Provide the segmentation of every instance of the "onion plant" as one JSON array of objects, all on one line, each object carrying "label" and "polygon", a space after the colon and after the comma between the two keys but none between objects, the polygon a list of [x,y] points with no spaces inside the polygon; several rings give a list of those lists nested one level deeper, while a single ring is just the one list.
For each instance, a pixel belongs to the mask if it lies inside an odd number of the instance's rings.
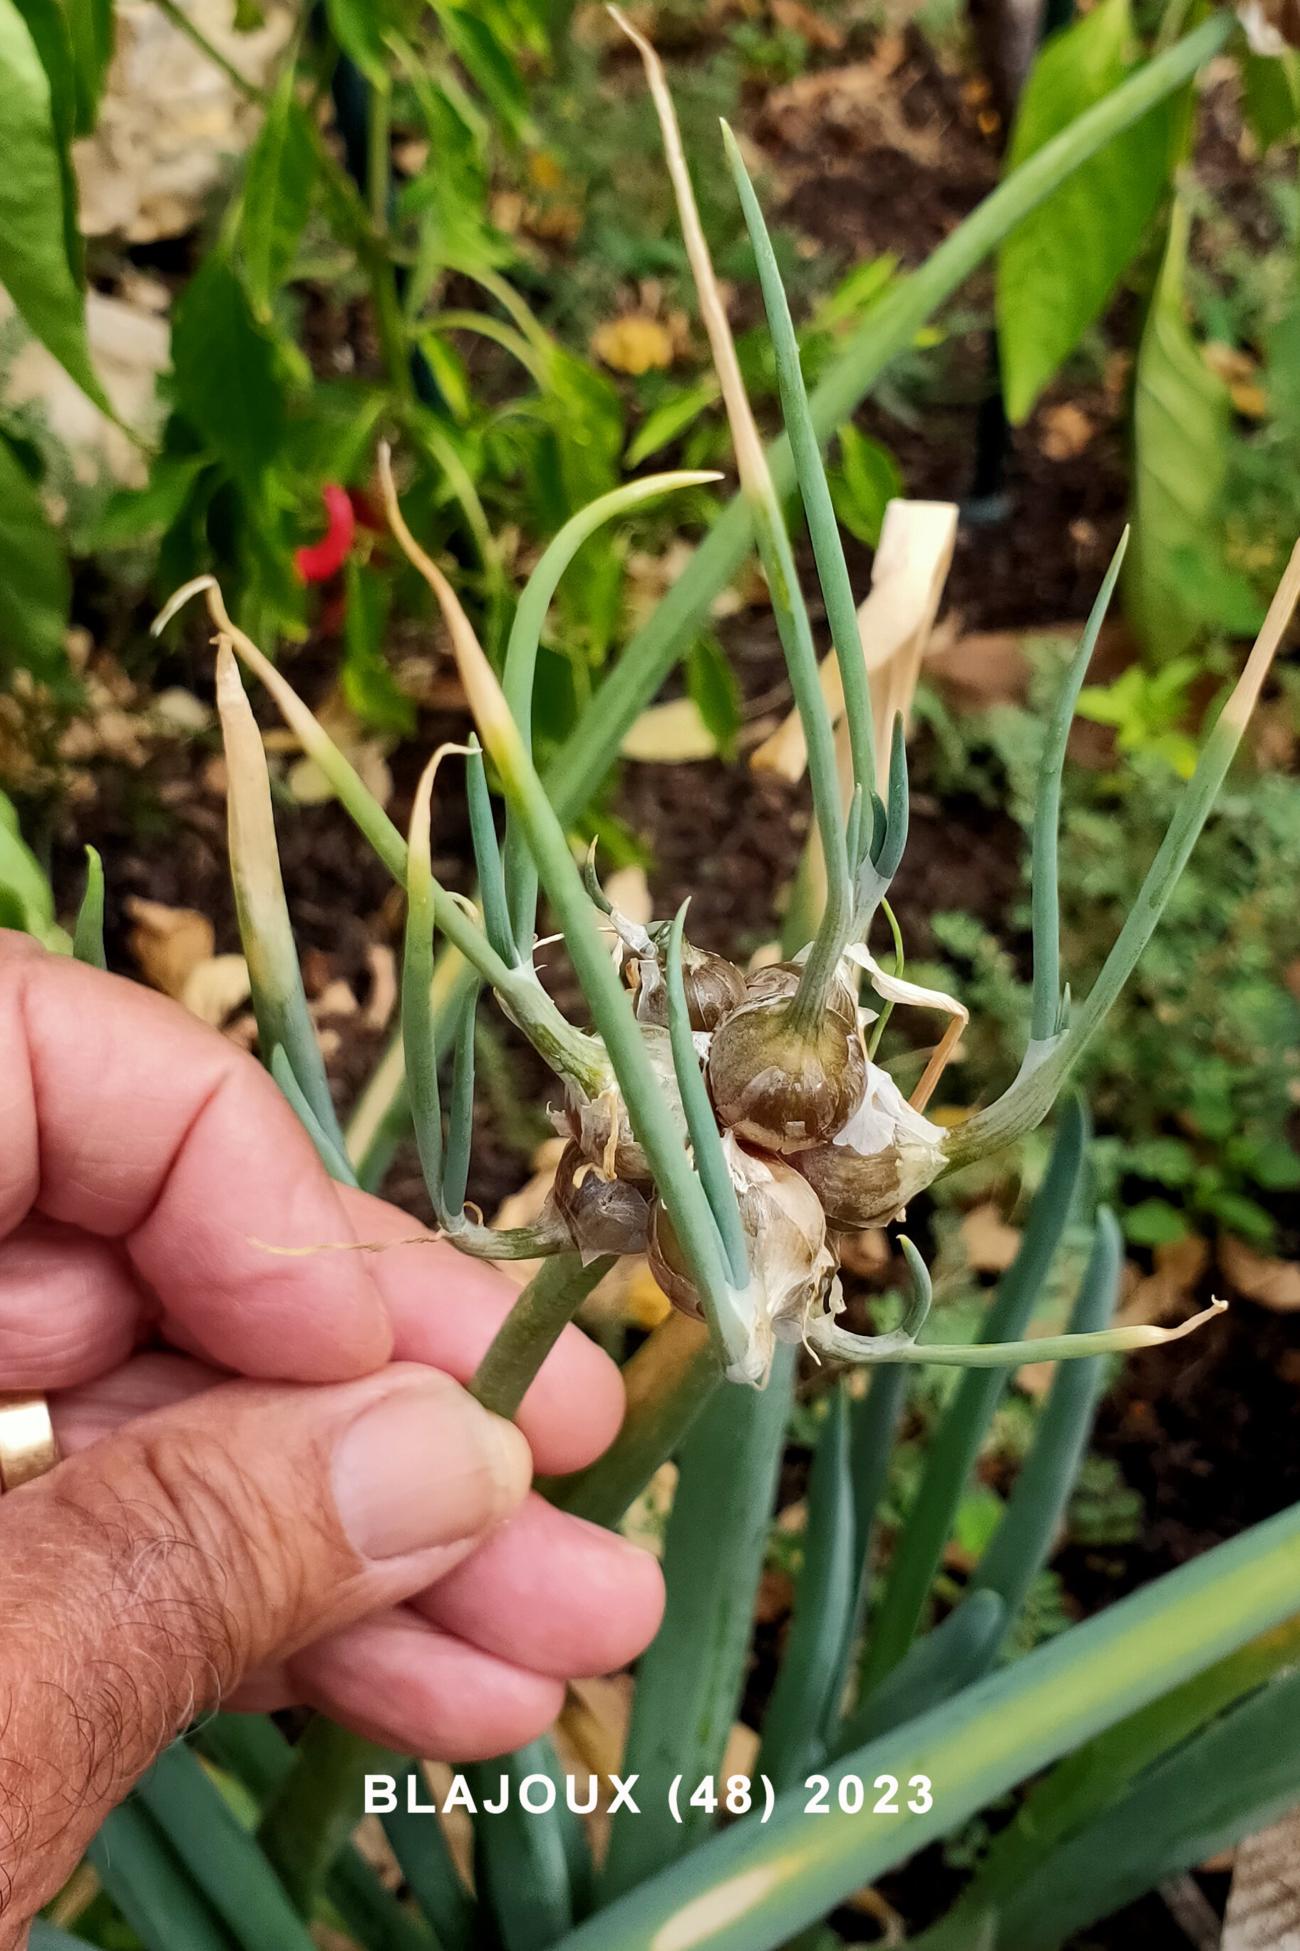
[{"label": "onion plant", "polygon": [[[165,1757],[137,1800],[111,1820],[92,1860],[111,1895],[146,1946],[293,1945],[326,1917],[364,1947],[760,1951],[801,1937],[842,1898],[1060,1757],[980,1866],[934,1945],[1043,1946],[1264,1818],[1300,1785],[1299,1744],[1261,1754],[1258,1726],[1300,1717],[1292,1620],[1300,1611],[1300,1512],[1287,1512],[1016,1661],[1003,1657],[1032,1580],[1049,1555],[1087,1440],[1106,1356],[1177,1339],[1220,1307],[1172,1329],[1112,1325],[1121,1261],[1115,1220],[1085,1199],[1087,1118],[1063,1087],[1150,938],[1224,777],[1300,592],[1299,551],[1188,782],[1180,808],[1091,990],[1075,1004],[1059,964],[1057,833],[1068,721],[1119,573],[1122,545],[1098,595],[1048,729],[1033,837],[1033,1007],[1021,1069],[1000,1096],[943,1125],[926,1116],[953,1034],[908,1096],[883,1065],[862,988],[882,1008],[960,1004],[884,972],[876,958],[909,825],[906,753],[897,727],[883,792],[855,600],[820,457],[828,409],[805,389],[797,342],[758,200],[728,131],[723,146],[753,241],[780,383],[786,443],[769,462],[746,401],[667,90],[651,47],[629,27],[645,62],[736,453],[741,499],[673,596],[674,612],[615,673],[569,756],[603,752],[630,699],[653,685],[709,577],[752,535],[763,569],[806,742],[825,909],[781,963],[751,972],[690,942],[688,906],[643,925],[618,912],[568,830],[587,767],[556,791],[533,759],[532,690],[539,641],[554,592],[584,540],[640,502],[701,480],[688,472],[648,477],[608,494],[561,529],[520,593],[500,669],[485,654],[448,573],[411,534],[388,450],[377,463],[392,534],[429,587],[455,656],[474,731],[430,756],[402,834],[278,669],[231,617],[211,577],[186,585],[158,621],[201,596],[212,620],[229,781],[231,864],[263,1055],[335,1177],[357,1181],[366,1157],[338,1126],[305,1001],[277,858],[267,766],[240,672],[262,683],[406,898],[400,1068],[437,1228],[463,1254],[540,1263],[474,1378],[480,1400],[511,1415],[559,1332],[617,1259],[645,1253],[673,1311],[626,1362],[628,1418],[606,1458],[546,1494],[598,1522],[614,1524],[668,1456],[680,1470],[666,1541],[668,1617],[639,1670],[622,1774],[642,1782],[637,1809],[618,1807],[599,1860],[559,1795],[536,1811],[477,1810],[472,1887],[429,1815],[420,1766],[315,1722],[295,1749],[271,1723],[219,1718]],[[845,1328],[838,1263],[847,1238],[894,1225],[936,1179],[1024,1136],[1059,1104],[1054,1145],[1018,1254],[975,1341],[927,1339],[931,1279],[912,1241],[900,1236],[910,1291],[897,1327],[862,1335]],[[476,1013],[484,990],[555,1074],[564,1147],[545,1209],[525,1227],[494,1230],[467,1201]],[[830,1375],[789,1642],[751,1773],[714,1788],[739,1697],[793,1376],[801,1350]],[[1061,1362],[1015,1492],[958,1605],[934,1626],[934,1585],[964,1489],[1010,1372],[1025,1360]],[[1180,85],[1228,29],[1217,18],[1172,47],[1025,167],[1033,188],[1002,186],[948,262],[963,267],[1080,156]],[[964,1370],[941,1418],[879,1593],[874,1589],[877,1513],[908,1369],[922,1363]],[[796,484],[845,696],[852,775],[845,805],[785,503]],[[466,793],[477,886],[452,890],[433,873],[430,834],[437,791]],[[1069,1223],[1083,1219],[1092,1242],[1066,1334],[1030,1333]],[[539,979],[535,955],[543,896],[582,990],[582,1021],[562,1013]],[[350,1843],[367,1775],[403,1882],[395,1893]],[[923,269],[876,348],[877,370],[946,288]],[[493,1765],[479,1787],[558,1779],[549,1742]],[[93,955],[103,894],[96,874],[75,940]]]}]

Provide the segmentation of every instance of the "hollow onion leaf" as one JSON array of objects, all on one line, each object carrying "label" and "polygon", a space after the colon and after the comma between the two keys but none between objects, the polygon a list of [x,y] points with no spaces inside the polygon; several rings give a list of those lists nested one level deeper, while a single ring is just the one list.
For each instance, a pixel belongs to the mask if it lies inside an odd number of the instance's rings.
[{"label": "hollow onion leaf", "polygon": [[[827,1776],[827,1812],[810,1821],[802,1789],[779,1799],[768,1822],[742,1821],[617,1902],[563,1941],[561,1951],[770,1951],[849,1894],[938,1837],[951,1833],[988,1802],[1075,1747],[1300,1610],[1300,1507],[1295,1507],[1201,1556],[968,1689],[958,1698],[849,1754]],[[872,1822],[851,1796],[840,1805],[840,1785],[851,1778],[869,1786],[885,1774],[898,1779],[898,1814]],[[929,1778],[930,1795],[911,1789],[916,1777]]]},{"label": "hollow onion leaf", "polygon": [[[766,1391],[723,1389],[710,1403],[685,1442],[663,1556],[668,1605],[659,1634],[641,1661],[622,1773],[639,1772],[647,1790],[637,1814],[622,1808],[615,1813],[600,1891],[602,1905],[691,1849],[712,1824],[713,1812],[689,1802],[690,1791],[719,1769],[739,1702],[793,1386],[794,1352],[787,1347],[779,1349]],[[676,1775],[686,1784],[677,1823],[669,1807],[668,1786]],[[725,1523],[719,1523],[720,1501],[725,1495]]]},{"label": "hollow onion leaf", "polygon": [[[962,1494],[1010,1371],[1002,1370],[972,1371],[962,1379],[930,1446],[921,1482],[904,1522],[861,1672],[864,1697],[901,1660],[916,1631]],[[986,1318],[979,1338],[986,1343],[1007,1340],[1023,1331],[1041,1294],[1075,1200],[1083,1168],[1087,1121],[1081,1105],[1075,1100],[1065,1105],[1045,1178],[1035,1198],[1016,1259],[1000,1283],[996,1301]]]},{"label": "hollow onion leaf", "polygon": [[857,1580],[849,1415],[843,1387],[834,1389],[815,1451],[809,1485],[803,1562],[795,1592],[792,1623],[787,1635],[781,1665],[763,1723],[761,1745],[755,1773],[769,1775],[778,1792],[802,1780],[821,1754],[822,1732],[838,1703],[830,1695],[844,1680],[840,1654],[851,1627]]}]

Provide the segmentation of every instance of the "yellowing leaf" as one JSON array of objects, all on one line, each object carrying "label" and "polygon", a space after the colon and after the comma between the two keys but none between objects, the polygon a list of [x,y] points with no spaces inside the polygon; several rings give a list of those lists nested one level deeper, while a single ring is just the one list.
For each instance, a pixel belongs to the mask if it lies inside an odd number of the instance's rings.
[{"label": "yellowing leaf", "polygon": [[706,726],[694,699],[683,698],[646,709],[625,734],[621,749],[622,757],[649,763],[679,763],[715,757],[717,750],[716,739]]}]

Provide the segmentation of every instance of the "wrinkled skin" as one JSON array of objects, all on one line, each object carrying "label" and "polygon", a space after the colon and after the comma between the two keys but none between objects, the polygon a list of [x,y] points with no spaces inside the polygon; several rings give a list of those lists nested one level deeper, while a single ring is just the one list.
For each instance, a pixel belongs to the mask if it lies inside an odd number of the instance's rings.
[{"label": "wrinkled skin", "polygon": [[432,1242],[372,1253],[266,1250],[409,1239],[418,1228],[385,1203],[332,1185],[279,1091],[253,1060],[161,998],[0,933],[0,1374],[7,1390],[47,1392],[66,1459],[52,1472],[0,1498],[0,1951],[22,1944],[30,1916],[59,1889],[101,1821],[169,1740],[218,1703],[263,1708],[306,1703],[399,1750],[458,1759],[496,1755],[542,1732],[559,1710],[567,1677],[610,1670],[637,1654],[656,1629],[663,1600],[658,1566],[614,1536],[556,1512],[527,1490],[532,1466],[558,1473],[587,1465],[613,1438],[623,1409],[618,1370],[576,1330],[567,1330],[527,1394],[515,1429],[482,1411],[463,1390],[513,1296],[499,1276]]}]

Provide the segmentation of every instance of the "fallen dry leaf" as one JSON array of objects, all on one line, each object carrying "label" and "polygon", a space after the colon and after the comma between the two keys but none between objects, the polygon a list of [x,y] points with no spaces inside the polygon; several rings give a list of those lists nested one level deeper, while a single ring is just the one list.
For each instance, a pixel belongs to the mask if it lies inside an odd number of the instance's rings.
[{"label": "fallen dry leaf", "polygon": [[1095,422],[1074,402],[1063,402],[1046,408],[1041,412],[1039,445],[1042,452],[1049,460],[1062,461],[1077,458],[1089,445],[1096,431]]},{"label": "fallen dry leaf", "polygon": [[845,40],[843,29],[802,0],[771,0],[770,12],[774,21],[785,30],[797,33],[812,46],[828,51],[835,52],[843,48]]},{"label": "fallen dry leaf", "polygon": [[1266,1256],[1234,1236],[1223,1236],[1218,1243],[1218,1261],[1224,1277],[1239,1294],[1271,1310],[1284,1313],[1300,1310],[1300,1264]]},{"label": "fallen dry leaf", "polygon": [[216,937],[209,918],[195,910],[171,906],[134,895],[127,900],[127,911],[135,923],[128,940],[134,959],[148,982],[173,998],[181,998],[187,982],[197,967],[213,958]]},{"label": "fallen dry leaf", "polygon": [[659,320],[644,314],[630,314],[602,323],[591,336],[591,352],[613,371],[634,376],[653,370],[666,370],[673,363],[674,345],[670,329]]},{"label": "fallen dry leaf", "polygon": [[715,757],[717,750],[716,741],[706,725],[694,701],[689,698],[682,698],[649,708],[632,724],[623,741],[621,751],[624,758],[650,763],[685,763]]},{"label": "fallen dry leaf", "polygon": [[1001,1273],[1010,1266],[1019,1248],[1021,1237],[1020,1230],[1007,1223],[994,1203],[987,1202],[968,1211],[960,1222],[960,1234],[970,1267],[977,1272]]},{"label": "fallen dry leaf", "polygon": [[1133,1285],[1117,1315],[1117,1326],[1159,1325],[1168,1319],[1184,1313],[1209,1264],[1210,1253],[1208,1243],[1197,1234],[1183,1239],[1158,1245],[1153,1252],[1154,1267],[1151,1273],[1140,1276]]},{"label": "fallen dry leaf", "polygon": [[242,954],[232,953],[210,957],[193,967],[183,983],[179,999],[188,1011],[209,1025],[219,1028],[249,999],[251,988],[248,966]]}]

